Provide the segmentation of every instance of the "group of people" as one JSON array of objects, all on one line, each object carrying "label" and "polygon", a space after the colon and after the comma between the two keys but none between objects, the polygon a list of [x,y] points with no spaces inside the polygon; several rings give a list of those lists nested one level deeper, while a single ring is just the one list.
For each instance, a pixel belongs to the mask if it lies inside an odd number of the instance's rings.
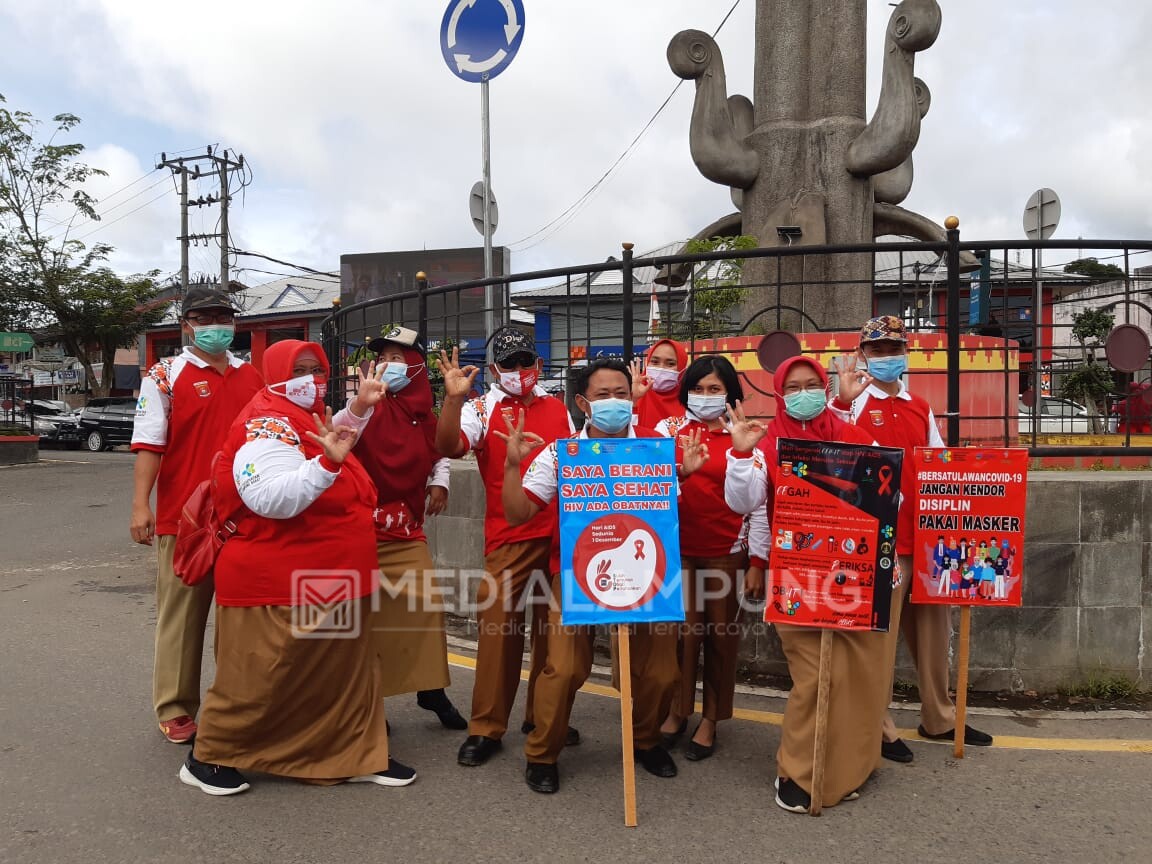
[{"label": "group of people", "polygon": [[976,598],[1004,600],[1008,598],[1008,581],[1012,574],[1012,566],[1017,552],[1007,539],[998,540],[995,536],[982,540],[960,538],[959,542],[953,537],[946,542],[942,534],[933,549],[933,577],[938,579],[937,595],[955,598]]},{"label": "group of people", "polygon": [[[838,394],[830,402],[828,374],[814,358],[792,357],[775,372],[776,416],[768,424],[745,416],[740,375],[720,354],[689,358],[684,346],[668,339],[652,344],[643,364],[600,359],[572,371],[571,395],[586,421],[578,434],[565,404],[538,386],[543,364],[530,334],[509,326],[492,335],[488,391],[473,392],[479,369],[441,352],[444,399],[436,415],[426,356],[417,332],[398,325],[367,345],[376,358],[358,369],[355,393],[335,415],[325,407],[329,362],[316,343],[284,340],[265,351],[262,376],[229,353],[235,311],[226,294],[196,287],[184,298],[181,317],[190,346],[153,367],[141,388],[133,445],[137,455],[131,535],[159,549],[154,707],[161,731],[171,742],[192,744],[179,779],[210,794],[229,795],[249,789],[244,770],[290,777],[311,783],[367,782],[407,786],[416,772],[390,755],[383,697],[413,692],[444,726],[468,731],[456,757],[461,766],[481,767],[503,748],[519,683],[526,635],[532,636],[524,723],[525,783],[538,793],[558,792],[560,754],[581,741],[570,721],[575,695],[592,670],[594,632],[561,623],[557,442],[565,438],[674,437],[686,621],[681,626],[637,625],[630,632],[634,757],[654,777],[674,777],[678,770],[672,752],[684,737],[683,757],[698,762],[716,753],[719,722],[732,718],[740,633],[740,596],[763,598],[773,500],[776,440],[782,437],[913,447],[940,443],[930,408],[902,384],[908,353],[902,322],[885,316],[865,324],[857,356],[837,360]],[[913,758],[888,715],[898,633],[903,632],[917,666],[922,702],[920,736],[948,740],[957,733],[948,687],[948,608],[906,604],[903,583],[893,593],[890,631],[835,633],[827,765],[820,797],[827,806],[855,798],[881,757],[906,762]],[[448,460],[474,454],[485,489],[485,578],[479,586],[476,669],[469,719],[461,716],[444,692],[449,680],[443,613],[431,600],[433,567],[422,524],[447,505]],[[776,802],[787,811],[803,812],[810,806],[820,635],[814,629],[777,625],[793,681],[777,756]],[[186,587],[172,570],[176,525],[187,494],[211,477],[215,507],[227,529],[212,581]],[[214,591],[217,676],[200,703],[199,666]],[[907,472],[897,548],[903,574],[911,574],[913,482]],[[702,658],[703,709],[689,737]],[[967,744],[991,744],[986,734],[964,726]]]}]

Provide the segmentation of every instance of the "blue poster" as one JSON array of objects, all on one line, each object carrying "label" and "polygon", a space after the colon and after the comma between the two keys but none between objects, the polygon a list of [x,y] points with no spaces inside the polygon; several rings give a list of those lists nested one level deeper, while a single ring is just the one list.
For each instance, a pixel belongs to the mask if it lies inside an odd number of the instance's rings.
[{"label": "blue poster", "polygon": [[679,531],[674,439],[660,438],[596,438],[557,441],[559,528],[561,545],[562,621],[565,625],[615,624],[683,621],[685,617],[680,574]]}]

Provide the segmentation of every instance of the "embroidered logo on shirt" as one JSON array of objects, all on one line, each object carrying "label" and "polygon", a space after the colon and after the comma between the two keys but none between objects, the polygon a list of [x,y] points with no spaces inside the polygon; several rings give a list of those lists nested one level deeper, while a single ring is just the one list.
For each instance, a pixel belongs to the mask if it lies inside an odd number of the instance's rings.
[{"label": "embroidered logo on shirt", "polygon": [[883,411],[879,410],[870,410],[869,412],[873,425],[878,427],[884,425],[884,418]]},{"label": "embroidered logo on shirt", "polygon": [[193,388],[200,397],[208,397],[212,394],[207,380],[201,381],[193,382]]}]

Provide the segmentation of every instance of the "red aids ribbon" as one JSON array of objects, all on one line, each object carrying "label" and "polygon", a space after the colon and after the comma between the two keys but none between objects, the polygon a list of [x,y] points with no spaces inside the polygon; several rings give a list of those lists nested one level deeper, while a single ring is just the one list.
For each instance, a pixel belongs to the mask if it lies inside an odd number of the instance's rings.
[{"label": "red aids ribbon", "polygon": [[644,540],[635,540],[634,544],[636,551],[634,558],[634,560],[645,560],[644,547]]},{"label": "red aids ribbon", "polygon": [[878,471],[878,476],[880,481],[880,485],[878,490],[878,494],[883,495],[892,493],[891,485],[892,475],[892,470],[890,466],[886,465],[882,465]]}]

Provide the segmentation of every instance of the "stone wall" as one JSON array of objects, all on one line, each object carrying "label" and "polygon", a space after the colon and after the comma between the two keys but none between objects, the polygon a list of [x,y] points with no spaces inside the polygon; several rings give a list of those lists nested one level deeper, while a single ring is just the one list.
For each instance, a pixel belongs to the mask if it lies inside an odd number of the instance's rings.
[{"label": "stone wall", "polygon": [[34,463],[39,461],[39,436],[28,435],[26,436],[6,436],[0,437],[0,465],[12,465]]},{"label": "stone wall", "polygon": [[[1034,472],[1029,481],[1023,609],[975,609],[972,618],[970,681],[975,690],[1051,690],[1106,676],[1122,676],[1136,680],[1152,679],[1152,657],[1145,657],[1145,640],[1152,642],[1152,472]],[[447,513],[430,521],[428,534],[437,567],[450,570],[460,592],[474,601],[477,571],[483,568],[483,535],[484,491],[474,462],[467,460],[453,464],[452,487]],[[786,675],[786,665],[775,632],[747,613],[741,664],[743,671]],[[897,679],[915,681],[915,675],[904,647],[900,648]],[[960,613],[953,609],[954,629]]]}]

